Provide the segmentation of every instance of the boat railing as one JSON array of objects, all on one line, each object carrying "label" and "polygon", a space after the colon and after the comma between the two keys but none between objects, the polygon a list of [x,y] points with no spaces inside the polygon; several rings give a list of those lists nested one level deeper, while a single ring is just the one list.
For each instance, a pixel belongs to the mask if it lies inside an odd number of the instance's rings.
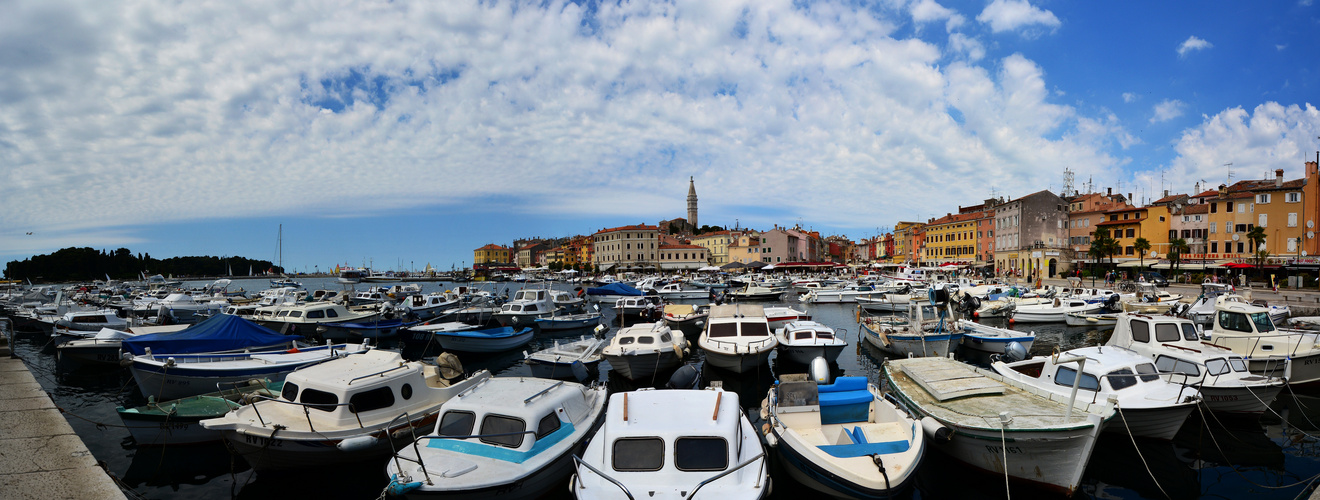
[{"label": "boat railing", "polygon": [[[712,338],[708,336],[707,339],[710,343],[725,349],[730,348],[724,344],[731,345],[733,353],[739,353],[739,346],[746,346],[748,354],[758,351],[754,348],[768,346],[777,341],[774,336],[770,336],[764,339],[753,342],[740,342],[724,340],[717,338]],[[733,337],[737,339],[742,337]]]},{"label": "boat railing", "polygon": [[[572,457],[575,463],[575,464],[583,466],[597,475],[613,484],[621,490],[629,500],[634,500],[633,496],[625,485],[591,465],[582,460],[578,456],[574,455]],[[585,485],[581,487],[585,490]],[[570,483],[570,487],[572,487],[572,483]]]},{"label": "boat railing", "polygon": [[261,415],[259,405],[254,404],[263,400],[281,404],[297,406],[301,406],[311,432],[317,432],[310,418],[310,409],[315,408],[321,411],[329,412],[338,407],[347,407],[356,419],[360,429],[365,428],[359,413],[356,410],[353,403],[339,403],[335,404],[323,403],[305,403],[289,401],[262,395],[258,395],[256,400],[251,406],[256,414],[260,423],[264,426],[268,424]]},{"label": "boat railing", "polygon": [[[764,469],[764,460],[765,452],[762,451],[755,456],[732,468],[698,483],[696,487],[692,489],[687,498],[690,500],[696,497],[696,493],[707,484],[713,482],[739,470],[748,465],[754,462],[759,462],[762,470]],[[760,473],[758,475],[756,487],[760,488]]]},{"label": "boat railing", "polygon": [[1260,333],[1242,334],[1229,334],[1219,335],[1213,338],[1212,342],[1202,342],[1219,347],[1228,348],[1223,344],[1219,344],[1220,340],[1233,339],[1251,339],[1249,353],[1256,353],[1262,341],[1266,339],[1277,338],[1292,338],[1293,342],[1290,350],[1286,352],[1273,352],[1261,353],[1266,356],[1281,356],[1285,355],[1289,357],[1296,356],[1302,345],[1302,338],[1306,336],[1314,336],[1317,334],[1312,333],[1293,331],[1275,330],[1285,333],[1280,333],[1264,334]]},{"label": "boat railing", "polygon": [[[414,454],[419,458],[415,460],[405,457],[399,457],[398,449],[394,447],[394,439],[387,439],[390,443],[396,470],[402,471],[403,469],[399,462],[400,459],[410,461],[418,464],[421,468],[423,474],[428,485],[433,485],[429,475],[426,470],[425,463],[421,460],[421,456],[420,452],[417,448],[417,444],[420,440],[416,434],[415,425],[409,425],[408,428],[411,435],[410,445],[414,448]],[[401,418],[410,421],[409,412],[404,412],[390,421],[384,428],[388,430]]]},{"label": "boat railing", "polygon": [[351,385],[355,381],[362,379],[379,376],[396,370],[407,368],[408,365],[404,364],[399,365],[383,370],[373,373],[360,376],[354,378],[349,380],[345,385]]}]

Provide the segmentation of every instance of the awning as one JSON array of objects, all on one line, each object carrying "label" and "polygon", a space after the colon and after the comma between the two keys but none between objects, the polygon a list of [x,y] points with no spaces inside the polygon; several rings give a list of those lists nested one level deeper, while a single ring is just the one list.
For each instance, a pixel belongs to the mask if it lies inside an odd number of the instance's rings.
[{"label": "awning", "polygon": [[1133,268],[1142,267],[1142,262],[1138,260],[1133,260],[1131,261],[1121,262],[1116,265],[1116,267],[1125,268]]}]

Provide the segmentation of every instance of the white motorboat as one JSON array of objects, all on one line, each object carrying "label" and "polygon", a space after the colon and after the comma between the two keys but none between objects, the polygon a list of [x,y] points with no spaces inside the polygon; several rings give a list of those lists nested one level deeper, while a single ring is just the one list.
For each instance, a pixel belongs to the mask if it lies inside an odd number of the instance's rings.
[{"label": "white motorboat", "polygon": [[728,291],[725,295],[731,299],[738,300],[775,300],[785,293],[786,288],[772,288],[751,284],[749,283],[742,288],[737,290]]},{"label": "white motorboat", "polygon": [[811,320],[812,316],[804,311],[797,310],[790,307],[780,306],[765,306],[763,308],[769,327],[772,331],[776,330],[786,325],[791,322]]},{"label": "white motorboat", "polygon": [[1100,303],[1091,303],[1081,299],[1056,298],[1051,301],[1035,304],[1025,304],[1019,303],[1013,316],[1014,320],[1019,323],[1065,322],[1066,314],[1070,312],[1092,313],[1100,310],[1104,305]]},{"label": "white motorboat", "polygon": [[881,290],[870,284],[856,284],[841,287],[812,289],[799,297],[799,302],[810,303],[845,303],[856,302],[859,297],[874,297],[886,292],[886,290]]},{"label": "white motorboat", "polygon": [[[229,300],[221,298],[199,301],[193,296],[183,293],[172,293],[164,298],[154,302],[155,314],[160,324],[172,323],[177,324],[194,324],[206,318],[216,314],[222,313],[229,304]],[[159,318],[170,318],[165,320]]]},{"label": "white motorboat", "polygon": [[659,296],[666,300],[704,299],[708,299],[711,295],[709,290],[703,288],[693,289],[685,289],[681,283],[670,283],[663,286],[655,291]]},{"label": "white motorboat", "polygon": [[1115,411],[1113,403],[1106,400],[1096,404],[1080,399],[1072,400],[946,357],[887,359],[882,372],[890,392],[914,418],[923,419],[929,417],[954,432],[948,441],[930,439],[931,445],[962,462],[996,475],[1007,475],[1066,495],[1077,491],[1099,434]]},{"label": "white motorboat", "polygon": [[657,374],[679,366],[686,355],[689,347],[688,342],[681,330],[672,330],[663,321],[654,323],[639,323],[619,330],[611,339],[609,345],[602,350],[602,354],[614,371],[628,379],[637,380],[648,380],[654,378]]},{"label": "white motorboat", "polygon": [[698,341],[698,346],[706,352],[705,361],[713,366],[738,373],[753,371],[766,364],[769,356],[777,346],[778,342],[770,330],[763,308],[756,305],[736,304],[713,306],[705,327]]},{"label": "white motorboat", "polygon": [[[598,366],[603,357],[602,350],[609,342],[603,338],[592,336],[582,336],[579,340],[563,343],[556,339],[550,347],[529,354],[524,351],[524,360],[531,370],[533,376],[541,378],[562,379],[571,379],[579,376],[579,369],[585,377],[592,373],[598,373]],[[575,369],[575,364],[582,368]]]},{"label": "white motorboat", "polygon": [[956,322],[956,328],[963,332],[961,346],[965,349],[976,351],[987,355],[1004,353],[1009,344],[1014,343],[1020,344],[1026,353],[1030,351],[1036,337],[1034,331],[1024,332],[998,327],[961,319]]},{"label": "white motorboat", "polygon": [[553,316],[535,319],[535,323],[541,331],[554,331],[580,329],[594,327],[600,324],[602,320],[602,313],[593,311],[584,313],[563,315],[557,314]]},{"label": "white motorboat", "polygon": [[1216,311],[1215,307],[1216,299],[1222,295],[1234,292],[1234,287],[1228,284],[1212,283],[1207,282],[1201,284],[1201,292],[1185,313],[1194,323],[1208,327],[1212,324]]},{"label": "white motorboat", "polygon": [[1192,384],[1199,390],[1207,408],[1215,412],[1259,415],[1263,413],[1282,390],[1284,383],[1282,378],[1257,375],[1249,372],[1246,361],[1240,356],[1225,348],[1202,342],[1197,327],[1192,320],[1167,316],[1147,316],[1122,314],[1117,317],[1114,331],[1106,345],[1130,349],[1154,361],[1155,366],[1168,381]]},{"label": "white motorboat", "polygon": [[[1201,399],[1199,392],[1188,384],[1175,383],[1161,377],[1152,360],[1126,348],[1096,346],[1069,350],[1054,356],[1040,356],[1010,363],[999,361],[991,363],[992,368],[1002,376],[1065,397],[1073,394],[1094,404],[1112,397],[1117,401],[1117,419],[1105,430],[1170,441]],[[1071,392],[1075,385],[1077,392]]]},{"label": "white motorboat", "polygon": [[234,410],[219,418],[200,421],[202,428],[221,432],[233,451],[258,471],[314,467],[365,460],[392,454],[393,450],[412,441],[414,429],[421,429],[420,435],[435,424],[440,407],[444,402],[488,380],[491,374],[483,370],[462,381],[462,367],[439,366],[417,362],[405,362],[398,352],[373,350],[362,354],[340,358],[292,372],[286,377],[278,398],[261,400]]},{"label": "white motorboat", "polygon": [[813,321],[804,320],[791,322],[776,330],[776,335],[780,360],[788,360],[803,364],[810,364],[815,357],[822,357],[828,362],[836,362],[838,356],[848,344],[845,337],[846,331],[839,334],[833,329]]},{"label": "white motorboat", "polygon": [[49,332],[57,334],[62,334],[67,331],[68,337],[63,340],[71,340],[75,337],[88,337],[93,336],[103,328],[108,328],[118,330],[125,330],[130,326],[128,319],[117,317],[117,311],[113,309],[103,309],[91,311],[73,311],[67,312],[53,322],[53,329]]},{"label": "white motorboat", "polygon": [[857,297],[854,300],[862,309],[871,312],[899,312],[906,311],[912,297],[922,297],[926,295],[925,289],[911,293],[889,292],[869,296]]},{"label": "white motorboat", "polygon": [[638,296],[623,296],[616,299],[614,305],[616,317],[640,318],[644,320],[651,321],[658,319],[664,306],[663,301],[658,295],[640,295]]},{"label": "white motorboat", "polygon": [[395,305],[409,319],[415,321],[426,321],[437,317],[448,311],[461,307],[462,303],[458,295],[439,292],[424,294],[415,294],[404,297]]},{"label": "white motorboat", "polygon": [[499,377],[486,380],[444,403],[434,431],[399,451],[386,467],[392,493],[413,496],[434,496],[449,499],[535,499],[563,487],[565,480],[574,470],[574,455],[596,430],[605,412],[607,394],[604,386],[590,387],[571,382],[525,377]]},{"label": "white motorboat", "polygon": [[924,357],[928,356],[941,357],[953,352],[961,343],[964,332],[957,327],[957,315],[946,305],[938,305],[923,297],[910,300],[908,316],[875,316],[863,315],[859,317],[859,328],[863,338],[872,345],[890,355],[901,357],[913,356]]},{"label": "white motorboat", "polygon": [[766,498],[771,489],[765,453],[758,434],[741,409],[738,394],[717,389],[697,390],[682,389],[644,390],[616,393],[610,396],[610,404],[602,427],[591,439],[577,463],[576,470],[569,482],[569,490],[579,500],[616,499],[630,495],[640,499],[679,500],[694,498],[717,498],[727,500]]},{"label": "white motorboat", "polygon": [[802,484],[832,497],[845,498],[886,498],[894,496],[911,485],[924,454],[926,437],[921,425],[909,415],[889,402],[874,384],[868,384],[867,377],[839,377],[833,384],[821,385],[798,373],[782,376],[779,383],[771,387],[761,407],[761,415],[767,424],[763,429],[769,447],[778,451],[776,455],[789,475]]},{"label": "white motorboat", "polygon": [[368,323],[382,318],[382,309],[378,306],[361,306],[349,307],[339,303],[325,302],[307,302],[295,304],[279,304],[257,308],[252,318],[254,322],[281,333],[311,336],[323,334],[333,323]]},{"label": "white motorboat", "polygon": [[494,314],[494,319],[504,326],[530,326],[534,324],[536,318],[552,317],[557,309],[547,289],[524,289],[517,291],[511,300],[500,306],[499,312]]},{"label": "white motorboat", "polygon": [[664,308],[664,317],[666,324],[673,329],[682,330],[686,328],[692,331],[703,328],[710,311],[710,305],[668,304]]},{"label": "white motorboat", "polygon": [[1293,386],[1320,382],[1320,334],[1310,331],[1277,329],[1271,319],[1269,308],[1248,303],[1243,297],[1235,294],[1223,294],[1216,299],[1216,310],[1211,329],[1207,331],[1208,343],[1226,348],[1242,356],[1247,362],[1249,371],[1272,376],[1282,376]]},{"label": "white motorboat", "polygon": [[297,346],[285,351],[185,354],[154,354],[148,350],[145,354],[128,357],[132,362],[130,369],[143,396],[153,396],[159,401],[171,400],[213,391],[220,387],[255,378],[281,379],[298,368],[369,351],[370,344],[341,344],[310,346]]}]

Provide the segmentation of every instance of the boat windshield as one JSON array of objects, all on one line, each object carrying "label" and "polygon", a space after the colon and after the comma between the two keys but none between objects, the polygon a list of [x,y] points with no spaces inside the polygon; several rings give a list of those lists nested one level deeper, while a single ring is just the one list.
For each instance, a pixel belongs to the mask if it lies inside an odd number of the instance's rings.
[{"label": "boat windshield", "polygon": [[1244,360],[1240,357],[1230,357],[1229,362],[1234,372],[1246,372],[1247,368]]},{"label": "boat windshield", "polygon": [[1196,328],[1195,324],[1188,322],[1182,323],[1183,336],[1185,340],[1194,341],[1199,340],[1199,335]]},{"label": "boat windshield", "polygon": [[676,440],[674,463],[676,468],[683,471],[722,471],[728,467],[728,442],[722,437],[683,437]]},{"label": "boat windshield", "polygon": [[1256,326],[1256,330],[1259,332],[1265,332],[1274,331],[1275,329],[1271,319],[1270,319],[1269,314],[1265,312],[1255,313],[1251,314],[1251,320]]}]

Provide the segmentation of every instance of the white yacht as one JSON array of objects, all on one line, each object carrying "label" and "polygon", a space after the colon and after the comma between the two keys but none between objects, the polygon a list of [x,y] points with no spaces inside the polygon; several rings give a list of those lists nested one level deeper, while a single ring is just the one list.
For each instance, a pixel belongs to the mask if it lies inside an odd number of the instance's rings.
[{"label": "white yacht", "polygon": [[774,351],[778,342],[770,330],[763,308],[757,305],[736,304],[713,306],[704,329],[697,343],[706,353],[706,362],[716,367],[740,373],[754,370],[766,364],[770,353]]},{"label": "white yacht", "polygon": [[1247,362],[1249,371],[1274,376],[1283,376],[1293,386],[1320,382],[1320,334],[1310,331],[1277,329],[1271,321],[1269,308],[1248,303],[1243,297],[1235,294],[1223,294],[1216,299],[1216,311],[1211,329],[1207,333],[1211,344],[1229,349],[1242,356]]},{"label": "white yacht", "polygon": [[510,301],[502,305],[499,312],[494,314],[494,319],[504,326],[534,326],[536,318],[547,318],[553,316],[556,308],[548,289],[523,289],[517,291]]}]

